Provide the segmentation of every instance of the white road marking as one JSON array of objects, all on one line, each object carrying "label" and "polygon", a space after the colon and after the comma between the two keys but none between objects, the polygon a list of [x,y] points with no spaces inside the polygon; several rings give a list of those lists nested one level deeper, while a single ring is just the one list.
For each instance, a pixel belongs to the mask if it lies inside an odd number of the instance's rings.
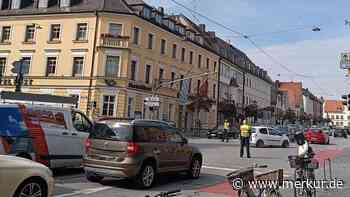
[{"label": "white road marking", "polygon": [[[238,170],[238,169],[229,168],[219,167],[211,166],[203,165],[202,168],[215,170],[226,171],[232,172]],[[254,172],[258,174],[265,173],[260,171],[255,170]],[[292,175],[284,173],[283,176],[285,177],[289,177]]]},{"label": "white road marking", "polygon": [[67,197],[79,195],[83,194],[86,195],[95,193],[106,190],[113,188],[111,187],[101,187],[97,188],[93,188],[81,190],[66,194],[56,195],[53,197]]},{"label": "white road marking", "polygon": [[209,166],[203,165],[202,168],[209,169],[218,170],[227,171],[231,171],[232,172],[238,170],[238,169],[227,168],[219,167]]}]

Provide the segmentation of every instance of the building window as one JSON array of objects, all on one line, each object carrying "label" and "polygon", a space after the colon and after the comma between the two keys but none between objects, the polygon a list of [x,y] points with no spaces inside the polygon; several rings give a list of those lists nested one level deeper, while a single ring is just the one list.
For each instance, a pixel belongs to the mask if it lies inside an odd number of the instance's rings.
[{"label": "building window", "polygon": [[[181,80],[180,83],[180,92],[182,90],[183,82],[185,80]],[[181,75],[180,78],[183,79],[184,79],[184,75]]]},{"label": "building window", "polygon": [[150,65],[146,65],[145,76],[145,83],[149,84],[150,82],[150,78],[151,66]]},{"label": "building window", "polygon": [[60,36],[61,26],[60,24],[55,24],[51,25],[50,41],[56,41],[60,40]]},{"label": "building window", "polygon": [[340,117],[341,121],[343,119],[343,115],[341,115]]},{"label": "building window", "polygon": [[131,80],[135,81],[136,79],[136,71],[137,61],[133,60],[131,62],[130,79]]},{"label": "building window", "polygon": [[160,81],[163,80],[164,74],[164,69],[160,68],[159,71],[159,79]]},{"label": "building window", "polygon": [[7,60],[5,57],[0,57],[0,76],[4,76],[5,72],[5,71]]},{"label": "building window", "polygon": [[47,57],[47,65],[46,72],[46,76],[54,75],[56,71],[57,61],[57,57]]},{"label": "building window", "polygon": [[168,116],[168,120],[171,121],[174,119],[172,118],[174,105],[173,104],[169,104]]},{"label": "building window", "polygon": [[210,64],[210,60],[211,59],[207,58],[206,63],[206,68],[209,69]]},{"label": "building window", "polygon": [[25,41],[26,42],[30,42],[34,41],[35,37],[35,25],[30,25],[26,26]]},{"label": "building window", "polygon": [[79,41],[87,40],[87,23],[80,23],[77,25],[77,29],[76,40],[81,40]]},{"label": "building window", "polygon": [[199,94],[201,82],[199,79],[197,82],[197,94]]},{"label": "building window", "polygon": [[161,54],[165,54],[166,52],[166,40],[162,39],[161,40]]},{"label": "building window", "polygon": [[148,49],[153,49],[154,37],[154,35],[152,34],[148,34]]},{"label": "building window", "polygon": [[11,31],[11,27],[9,26],[5,26],[3,27],[2,28],[1,41],[2,43],[9,42],[10,40]]},{"label": "building window", "polygon": [[122,26],[121,24],[111,23],[109,25],[109,34],[110,34],[115,37],[121,36],[122,30]]},{"label": "building window", "polygon": [[103,100],[102,115],[105,116],[113,116],[114,114],[115,98],[115,96],[103,96]]},{"label": "building window", "polygon": [[191,94],[192,86],[192,79],[189,79],[189,83],[188,81],[189,84],[188,89],[188,93]]},{"label": "building window", "polygon": [[[175,72],[171,72],[171,81],[174,81],[176,76]],[[171,83],[170,86],[173,87],[174,83]]]},{"label": "building window", "polygon": [[182,48],[181,53],[181,61],[184,62],[185,61],[185,57],[186,49],[184,48]]},{"label": "building window", "polygon": [[213,99],[217,98],[216,97],[216,84],[213,84]]},{"label": "building window", "polygon": [[202,55],[199,54],[198,57],[198,68],[201,68],[202,62]]},{"label": "building window", "polygon": [[193,51],[190,51],[189,64],[193,64]]},{"label": "building window", "polygon": [[213,71],[216,72],[217,70],[216,71],[217,67],[217,62],[215,60],[214,65]]},{"label": "building window", "polygon": [[83,73],[84,57],[74,57],[73,60],[73,67],[72,74],[73,78],[75,76],[82,76],[83,74]]},{"label": "building window", "polygon": [[177,45],[175,44],[173,44],[172,57],[172,58],[176,58],[177,56]]},{"label": "building window", "polygon": [[118,76],[119,67],[120,57],[118,56],[107,56],[106,60],[105,71],[105,76],[108,77],[114,77]]},{"label": "building window", "polygon": [[337,114],[336,117],[337,121],[339,118],[339,116]]},{"label": "building window", "polygon": [[139,44],[140,32],[140,28],[136,27],[134,27],[133,32],[133,44],[139,45],[137,44]]},{"label": "building window", "polygon": [[130,118],[134,118],[134,112],[133,108],[134,104],[134,99],[131,97],[129,97],[128,100],[127,113],[127,117]]},{"label": "building window", "polygon": [[31,64],[32,58],[29,56],[25,57],[22,57],[23,63],[22,62],[23,66],[23,74],[29,74],[29,72]]},{"label": "building window", "polygon": [[80,96],[77,94],[70,94],[70,97],[76,98],[77,103],[75,104],[74,108],[78,109],[79,108]]}]

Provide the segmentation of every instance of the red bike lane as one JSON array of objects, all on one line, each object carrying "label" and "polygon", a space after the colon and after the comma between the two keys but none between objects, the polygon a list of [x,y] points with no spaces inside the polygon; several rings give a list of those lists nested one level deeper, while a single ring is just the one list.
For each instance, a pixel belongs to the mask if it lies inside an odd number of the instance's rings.
[{"label": "red bike lane", "polygon": [[[208,194],[208,196],[214,196],[210,194],[214,194],[222,196],[238,196],[236,191],[233,190],[231,186],[228,182],[229,181],[225,180],[212,185],[201,188],[197,191],[201,193],[201,196],[207,196],[204,194]],[[329,159],[333,160],[343,154],[343,150],[335,148],[331,149],[325,149],[317,151],[315,151],[315,159],[317,159],[319,163],[321,168],[323,167],[323,163],[324,161]]]}]

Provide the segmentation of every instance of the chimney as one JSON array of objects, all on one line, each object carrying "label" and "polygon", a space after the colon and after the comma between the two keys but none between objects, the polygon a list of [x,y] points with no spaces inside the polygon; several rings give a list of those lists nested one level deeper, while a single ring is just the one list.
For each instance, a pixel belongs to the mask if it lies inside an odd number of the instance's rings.
[{"label": "chimney", "polygon": [[158,10],[163,16],[164,12],[164,8],[162,7],[158,7]]},{"label": "chimney", "polygon": [[215,32],[213,31],[209,31],[208,33],[211,38],[215,38],[216,36]]},{"label": "chimney", "polygon": [[60,0],[60,7],[63,8],[67,8],[71,6],[71,0]]},{"label": "chimney", "polygon": [[201,32],[205,32],[206,30],[206,25],[204,24],[199,24],[199,27]]},{"label": "chimney", "polygon": [[13,0],[11,5],[11,9],[20,9],[21,7],[21,0]]},{"label": "chimney", "polygon": [[49,2],[49,0],[37,0],[39,1],[38,6],[38,8],[48,8]]}]

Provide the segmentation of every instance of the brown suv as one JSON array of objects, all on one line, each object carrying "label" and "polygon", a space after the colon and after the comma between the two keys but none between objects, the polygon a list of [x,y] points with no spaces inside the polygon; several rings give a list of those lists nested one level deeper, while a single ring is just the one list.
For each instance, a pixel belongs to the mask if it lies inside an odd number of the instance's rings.
[{"label": "brown suv", "polygon": [[86,143],[86,154],[83,162],[87,180],[94,182],[100,182],[104,177],[127,178],[133,178],[139,186],[144,188],[148,188],[152,186],[155,180],[157,174],[162,173],[183,171],[187,172],[190,178],[199,178],[202,162],[202,154],[198,149],[189,145],[187,140],[181,135],[177,129],[165,122],[149,120],[137,120],[126,123],[111,120],[107,120],[95,124]]}]

